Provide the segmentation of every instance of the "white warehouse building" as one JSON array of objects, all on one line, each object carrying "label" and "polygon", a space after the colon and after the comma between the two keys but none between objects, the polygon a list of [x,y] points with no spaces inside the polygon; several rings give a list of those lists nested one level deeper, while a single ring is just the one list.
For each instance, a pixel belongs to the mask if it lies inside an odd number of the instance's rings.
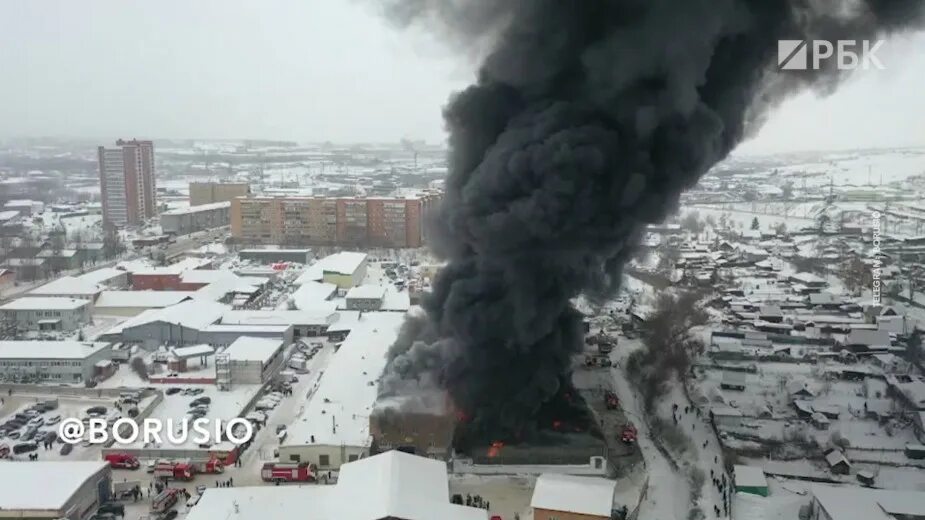
[{"label": "white warehouse building", "polygon": [[104,363],[111,358],[111,349],[109,344],[72,341],[0,341],[0,380],[9,382],[42,381],[57,383],[82,383],[90,380],[95,376],[98,364]]},{"label": "white warehouse building", "polygon": [[91,310],[91,304],[90,300],[61,297],[24,297],[0,306],[0,314],[5,325],[14,327],[20,331],[60,331],[71,332],[76,330],[90,322]]},{"label": "white warehouse building", "polygon": [[281,366],[283,359],[284,342],[278,339],[241,336],[228,346],[222,353],[228,357],[230,373],[230,383],[235,384],[262,384],[271,378]]}]

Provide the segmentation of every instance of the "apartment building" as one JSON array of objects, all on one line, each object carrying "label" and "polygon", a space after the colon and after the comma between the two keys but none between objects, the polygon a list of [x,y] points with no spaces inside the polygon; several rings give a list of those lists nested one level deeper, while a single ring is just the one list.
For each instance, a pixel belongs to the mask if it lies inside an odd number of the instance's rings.
[{"label": "apartment building", "polygon": [[424,221],[440,199],[438,193],[426,193],[422,195],[405,198],[386,197],[366,198],[290,197],[239,197],[232,200],[231,215],[232,235],[241,242],[259,244],[320,245],[352,247],[383,247],[406,248],[421,247],[426,241]]},{"label": "apartment building", "polygon": [[245,183],[215,182],[191,182],[189,185],[189,200],[191,206],[195,206],[225,202],[229,202],[236,197],[245,196],[251,194],[249,184]]},{"label": "apartment building", "polygon": [[98,158],[101,195],[104,221],[118,227],[137,225],[156,215],[156,186],[153,142],[135,140],[127,141],[119,139],[116,143],[117,148],[98,147]]}]

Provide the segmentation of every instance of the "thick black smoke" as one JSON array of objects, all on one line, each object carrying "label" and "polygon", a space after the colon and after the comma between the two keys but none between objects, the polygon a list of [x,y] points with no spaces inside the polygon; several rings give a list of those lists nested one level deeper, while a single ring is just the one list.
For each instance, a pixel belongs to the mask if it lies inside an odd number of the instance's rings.
[{"label": "thick black smoke", "polygon": [[392,12],[407,22],[435,23],[457,40],[493,38],[493,49],[480,68],[477,83],[452,97],[444,112],[451,148],[446,192],[435,250],[447,260],[424,304],[426,316],[411,319],[393,349],[382,387],[384,394],[412,392],[431,386],[447,390],[454,405],[465,416],[468,433],[483,439],[516,440],[532,433],[545,405],[562,397],[570,381],[570,357],[582,347],[581,317],[569,300],[584,292],[616,289],[622,268],[645,225],[660,221],[677,206],[679,196],[758,125],[768,108],[799,87],[832,88],[839,78],[833,64],[815,72],[777,71],[778,39],[874,39],[892,31],[915,27],[922,21],[922,0],[532,0],[462,1],[410,0],[391,2]]}]

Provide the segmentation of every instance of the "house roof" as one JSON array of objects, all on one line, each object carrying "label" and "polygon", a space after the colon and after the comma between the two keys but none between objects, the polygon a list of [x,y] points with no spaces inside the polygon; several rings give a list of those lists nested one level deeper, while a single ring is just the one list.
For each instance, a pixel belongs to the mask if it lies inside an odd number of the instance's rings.
[{"label": "house roof", "polygon": [[538,477],[533,493],[530,505],[534,508],[610,518],[613,507],[613,499],[616,483],[615,481],[597,477],[585,477],[559,474],[545,473]]},{"label": "house roof", "polygon": [[0,463],[0,480],[3,484],[0,488],[0,506],[3,510],[48,511],[56,511],[64,508],[67,503],[90,478],[108,465],[107,461],[35,461],[29,462],[17,461]]},{"label": "house roof", "polygon": [[266,363],[281,349],[283,344],[281,340],[255,337],[241,336],[229,345],[223,352],[233,361],[258,361],[262,363]]},{"label": "house roof", "polygon": [[[97,343],[73,341],[14,341],[0,341],[0,358],[7,359],[69,359],[76,360],[85,359],[95,354],[108,345],[104,343]],[[4,506],[0,501],[0,507]]]},{"label": "house roof", "polygon": [[211,489],[189,513],[186,520],[211,520],[217,518],[233,518],[237,520],[262,520],[269,518],[276,520],[372,520],[384,518],[401,518],[405,520],[487,520],[488,510],[449,503],[449,490],[446,466],[444,462],[408,454],[394,450],[341,465],[336,486],[260,486]]},{"label": "house roof", "polygon": [[152,309],[144,312],[115,328],[111,332],[120,332],[126,329],[160,321],[182,326],[193,329],[202,329],[218,321],[228,309],[226,305],[204,300],[186,300],[178,304],[160,309]]},{"label": "house roof", "polygon": [[12,301],[0,307],[0,310],[75,310],[90,304],[88,300],[63,297],[24,297]]},{"label": "house roof", "polygon": [[380,300],[384,297],[385,291],[385,287],[378,285],[362,285],[351,288],[346,294],[346,299],[375,299]]},{"label": "house roof", "polygon": [[846,340],[846,345],[880,346],[890,346],[891,340],[888,331],[884,330],[852,329],[849,334]]},{"label": "house roof", "polygon": [[894,520],[895,516],[906,515],[910,517],[925,516],[925,492],[919,491],[891,490],[863,488],[856,486],[832,486],[815,484],[811,486],[811,492],[819,504],[828,514],[831,520]]},{"label": "house roof", "polygon": [[167,307],[192,298],[196,293],[192,291],[102,291],[95,305],[98,310],[103,310],[107,308],[143,308],[154,309]]},{"label": "house roof", "polygon": [[762,467],[742,465],[734,465],[734,479],[736,487],[767,487],[768,483],[763,470]]},{"label": "house roof", "polygon": [[71,276],[64,276],[30,291],[29,295],[41,296],[42,295],[81,295],[91,297],[101,292],[102,288],[97,284],[87,280]]}]

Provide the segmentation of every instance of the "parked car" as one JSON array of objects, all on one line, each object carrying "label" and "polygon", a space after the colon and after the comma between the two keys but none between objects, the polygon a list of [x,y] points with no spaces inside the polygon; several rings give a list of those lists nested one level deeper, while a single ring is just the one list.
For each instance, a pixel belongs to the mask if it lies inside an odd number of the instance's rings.
[{"label": "parked car", "polygon": [[13,448],[13,453],[18,454],[35,451],[38,447],[35,442],[22,442],[17,444]]},{"label": "parked car", "polygon": [[13,431],[9,432],[8,437],[13,440],[18,440],[21,436],[21,435],[19,431]]},{"label": "parked car", "polygon": [[178,512],[176,510],[170,509],[172,510],[169,510],[163,515],[162,520],[173,520],[178,516]]},{"label": "parked car", "polygon": [[87,408],[86,412],[87,415],[106,415],[107,411],[107,408],[103,406],[95,406]]},{"label": "parked car", "polygon": [[166,395],[172,395],[183,392],[184,391],[180,388],[176,387],[169,387],[165,392]]},{"label": "parked car", "polygon": [[38,427],[42,426],[45,422],[44,418],[40,416],[38,416],[29,421],[28,425]]},{"label": "parked car", "polygon": [[73,449],[73,444],[66,443],[64,444],[63,444],[59,452],[61,456],[65,456],[69,454],[70,454]]},{"label": "parked car", "polygon": [[56,415],[51,415],[45,422],[46,425],[52,425],[56,424],[60,422],[62,418],[60,414],[54,414]]}]

